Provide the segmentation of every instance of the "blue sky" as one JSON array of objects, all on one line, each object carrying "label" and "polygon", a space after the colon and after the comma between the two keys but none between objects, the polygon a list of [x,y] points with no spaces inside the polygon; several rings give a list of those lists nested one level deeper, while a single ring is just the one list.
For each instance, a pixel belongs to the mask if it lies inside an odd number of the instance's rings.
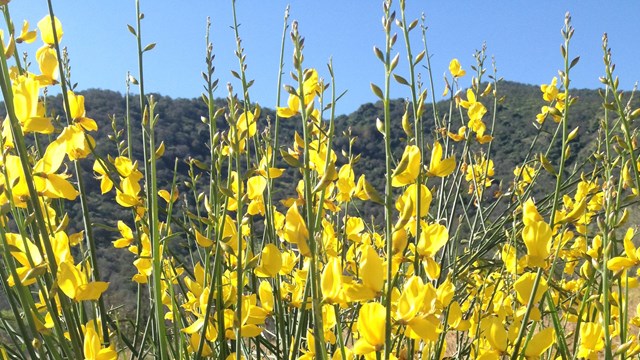
[{"label": "blue sky", "polygon": [[[630,90],[640,78],[640,28],[637,24],[640,2],[634,1],[601,2],[592,0],[572,1],[428,1],[407,0],[408,19],[419,18],[424,11],[428,28],[427,36],[436,86],[436,100],[440,100],[443,87],[442,77],[451,58],[458,58],[467,71],[474,61],[472,55],[486,41],[488,58],[495,57],[499,76],[509,80],[532,84],[548,83],[563,65],[559,50],[565,11],[570,11],[576,29],[570,51],[571,55],[582,58],[572,72],[573,88],[595,88],[599,86],[598,77],[603,74],[601,39],[603,32],[608,33],[622,89]],[[241,24],[240,33],[247,56],[248,77],[256,80],[250,96],[264,107],[275,108],[278,65],[284,10],[287,4],[291,5],[291,20],[298,20],[300,31],[305,38],[305,66],[317,68],[322,76],[327,77],[326,63],[332,57],[337,80],[337,92],[348,91],[338,104],[337,113],[349,113],[362,104],[376,100],[369,87],[370,82],[383,83],[384,69],[371,51],[374,45],[383,47],[384,34],[381,28],[381,2],[373,0],[332,0],[316,1],[294,0],[237,0],[237,13]],[[229,72],[238,69],[232,25],[231,0],[192,0],[186,1],[142,0],[144,43],[157,42],[156,48],[145,55],[145,78],[147,90],[175,97],[198,97],[202,91],[201,72],[204,68],[206,18],[211,15],[216,72],[221,84],[216,95],[226,97],[226,83],[231,82],[238,89],[240,84]],[[125,25],[135,23],[135,2],[122,0],[104,1],[54,0],[54,9],[63,26],[65,33],[62,44],[68,47],[71,59],[73,81],[78,83],[78,89],[103,88],[124,92],[126,72],[138,73],[135,40]],[[24,18],[35,24],[47,13],[46,0],[13,0],[10,4],[11,15],[18,27]],[[290,72],[292,47],[287,37],[285,53],[285,74]],[[415,30],[412,44],[415,55],[422,50],[420,31]],[[392,97],[408,97],[405,87],[394,86]],[[397,73],[407,77],[405,56],[403,52]],[[33,59],[39,43],[21,47],[20,51],[28,51]],[[404,51],[404,42],[399,38],[395,51]],[[462,80],[462,86],[469,86],[470,75]],[[291,83],[289,76],[285,75],[284,83]]]}]

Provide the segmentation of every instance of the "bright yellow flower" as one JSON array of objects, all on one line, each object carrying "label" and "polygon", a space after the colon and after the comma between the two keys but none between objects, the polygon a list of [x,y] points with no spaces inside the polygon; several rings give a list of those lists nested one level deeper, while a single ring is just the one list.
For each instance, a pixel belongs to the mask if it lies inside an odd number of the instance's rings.
[{"label": "bright yellow flower", "polygon": [[84,102],[84,96],[80,95],[77,95],[70,90],[68,92],[68,97],[70,109],[70,117],[73,121],[75,123],[79,125],[86,131],[97,131],[98,129],[96,122],[92,119],[86,117],[86,114]]},{"label": "bright yellow flower", "polygon": [[492,183],[492,178],[495,174],[493,159],[487,160],[484,154],[482,154],[478,156],[477,155],[475,163],[471,166],[467,166],[466,171],[465,180],[470,182],[470,189],[469,193],[473,193],[473,189],[478,188],[484,185],[484,187],[490,187]]},{"label": "bright yellow flower", "polygon": [[524,354],[527,360],[538,359],[542,356],[542,354],[550,348],[555,342],[555,332],[554,328],[550,327],[542,330],[537,333],[530,339],[524,352]]},{"label": "bright yellow flower", "polygon": [[463,126],[459,128],[457,133],[447,132],[447,136],[452,139],[452,140],[457,142],[461,141],[466,140],[465,134],[466,132],[467,127],[465,126]]},{"label": "bright yellow flower", "polygon": [[311,255],[308,243],[308,239],[309,235],[305,221],[299,212],[296,205],[294,203],[287,212],[284,230],[284,239],[290,243],[297,245],[300,253],[304,256],[309,257]]},{"label": "bright yellow flower", "polygon": [[420,236],[416,249],[419,255],[433,258],[440,249],[445,245],[449,238],[448,229],[443,225],[435,223],[434,224],[426,225],[427,224],[421,226],[422,230]]},{"label": "bright yellow flower", "polygon": [[551,102],[555,100],[558,95],[559,91],[557,87],[557,77],[554,77],[551,82],[550,84],[543,84],[540,88],[543,94],[543,99],[546,101]]},{"label": "bright yellow flower", "polygon": [[93,166],[93,170],[95,173],[95,178],[100,180],[101,193],[104,194],[108,192],[112,189],[114,184],[108,175],[107,171],[102,163],[102,160],[96,159]]},{"label": "bright yellow flower", "polygon": [[300,95],[292,94],[289,95],[287,107],[277,107],[277,116],[284,118],[289,118],[298,114],[301,110],[305,110],[312,102],[317,94],[321,93],[322,89],[316,69],[308,69],[304,71],[306,80],[303,82],[304,94],[303,98],[304,98],[303,104],[300,103]]},{"label": "bright yellow flower", "polygon": [[402,195],[396,201],[396,209],[401,212],[400,218],[403,219],[408,220],[409,217],[418,217],[423,218],[428,214],[432,198],[431,192],[424,184],[420,184],[420,209],[417,209],[417,184],[413,184],[408,186]]},{"label": "bright yellow flower", "polygon": [[[514,287],[516,291],[518,301],[523,305],[527,305],[533,291],[533,285],[535,281],[536,275],[535,273],[527,272],[519,277],[514,284]],[[537,290],[534,297],[534,304],[538,303],[548,288],[547,280],[543,276],[540,280]]]},{"label": "bright yellow flower", "polygon": [[[23,286],[27,286],[35,283],[35,277],[28,276],[34,269],[42,264],[44,260],[37,246],[30,240],[22,237],[21,235],[12,233],[6,233],[6,240],[10,250],[10,253],[17,262],[16,272]],[[8,280],[9,286],[15,286],[16,281],[11,274]]]},{"label": "bright yellow flower", "polygon": [[206,248],[210,247],[213,245],[213,241],[209,239],[202,234],[196,229],[193,229],[195,234],[195,240],[197,244],[201,247]]},{"label": "bright yellow flower", "polygon": [[[32,76],[19,76],[17,81],[13,85],[13,98],[15,113],[25,133],[34,132],[45,134],[51,134],[54,129],[50,118],[44,117],[44,108],[38,99],[39,95],[39,83]],[[8,122],[4,127],[5,132],[9,130]]]},{"label": "bright yellow flower", "polygon": [[74,201],[78,194],[78,192],[67,179],[69,176],[62,174],[56,174],[61,165],[65,155],[64,150],[55,140],[47,148],[43,156],[34,166],[34,180],[37,190],[50,198],[63,198]]},{"label": "bright yellow flower", "polygon": [[442,145],[436,141],[433,147],[429,167],[427,171],[427,175],[430,176],[444,177],[452,173],[455,169],[456,164],[455,161],[455,155],[451,155],[451,156],[443,160],[443,152]]},{"label": "bright yellow flower", "polygon": [[542,216],[539,213],[533,199],[529,198],[523,205],[523,222],[525,226],[534,224],[543,220]]},{"label": "bright yellow flower", "polygon": [[115,360],[119,357],[113,347],[103,348],[102,345],[102,339],[96,330],[96,324],[92,319],[84,328],[84,354],[85,360]]},{"label": "bright yellow flower", "polygon": [[260,262],[254,271],[258,277],[275,277],[280,271],[282,267],[282,256],[277,246],[273,244],[267,244],[262,250]]},{"label": "bright yellow flower", "polygon": [[355,175],[353,170],[350,164],[344,164],[338,172],[338,179],[336,185],[338,192],[336,196],[336,200],[342,202],[349,201],[357,189],[355,181]]},{"label": "bright yellow flower", "polygon": [[167,204],[171,204],[179,199],[179,194],[178,190],[174,186],[173,193],[169,192],[168,190],[162,189],[158,191],[158,196],[164,200]]},{"label": "bright yellow flower", "polygon": [[259,175],[251,177],[247,181],[247,197],[251,200],[248,206],[248,214],[253,215],[259,214],[264,215],[265,211],[265,206],[263,198],[263,193],[266,188],[267,183],[267,179],[264,177]]},{"label": "bright yellow flower", "polygon": [[[47,15],[40,20],[37,25],[41,34],[41,38],[44,43],[50,45],[55,45],[55,40],[53,32],[53,28],[51,23],[51,19],[49,15]],[[63,35],[63,31],[61,23],[56,17],[54,17],[55,31],[56,31],[57,41],[60,42]]]},{"label": "bright yellow flower", "polygon": [[89,135],[85,133],[84,128],[78,125],[74,124],[64,128],[62,132],[55,141],[56,142],[64,146],[64,150],[69,157],[70,160],[76,160],[85,158],[91,153],[91,149],[95,148],[95,140]]},{"label": "bright yellow flower", "polygon": [[357,327],[360,337],[354,346],[353,350],[356,355],[364,355],[372,352],[376,352],[383,349],[385,340],[385,322],[386,310],[384,306],[379,303],[366,303],[360,309],[357,323]]},{"label": "bright yellow flower", "polygon": [[272,313],[274,311],[275,303],[273,289],[269,281],[261,281],[259,287],[258,293],[261,303],[261,307],[267,311],[268,313]]},{"label": "bright yellow flower", "polygon": [[273,168],[269,167],[271,163],[272,159],[272,148],[268,147],[265,155],[261,158],[259,166],[257,170],[256,169],[256,174],[260,175],[266,178],[274,179],[280,177],[284,173],[285,169],[277,168]]},{"label": "bright yellow flower", "polygon": [[356,301],[363,301],[371,299],[378,295],[383,289],[385,279],[384,266],[383,260],[371,245],[362,245],[361,250],[362,254],[360,259],[358,273],[362,283],[352,283],[345,286],[345,293],[349,300]]},{"label": "bright yellow flower", "polygon": [[38,49],[36,53],[36,58],[41,74],[35,78],[39,81],[39,86],[45,86],[52,85],[57,83],[57,79],[59,75],[59,67],[57,55],[55,50],[47,45],[44,45]]},{"label": "bright yellow flower", "polygon": [[466,72],[464,69],[462,69],[461,65],[458,60],[458,59],[455,58],[450,61],[449,68],[449,70],[451,74],[454,78],[457,78],[465,76]]},{"label": "bright yellow flower", "polygon": [[321,284],[324,300],[330,303],[334,303],[339,302],[343,284],[342,281],[342,272],[343,272],[340,259],[336,257],[331,257],[325,266],[321,276]]},{"label": "bright yellow flower", "polygon": [[392,180],[392,186],[399,187],[413,183],[418,176],[421,164],[421,156],[419,148],[414,145],[408,145],[405,149],[402,157],[396,169],[394,170]]},{"label": "bright yellow flower", "polygon": [[416,276],[411,276],[405,284],[404,289],[398,300],[395,315],[398,322],[407,326],[406,335],[414,339],[421,339],[427,341],[432,341],[436,340],[438,335],[437,326],[437,321],[420,313],[425,303],[430,303],[434,301],[433,293],[427,292],[424,284],[420,278]]},{"label": "bright yellow flower", "polygon": [[300,101],[298,95],[290,94],[288,98],[288,102],[287,107],[277,107],[277,115],[282,118],[289,118],[297,115],[300,109]]},{"label": "bright yellow flower", "polygon": [[63,293],[75,301],[96,300],[106,291],[109,285],[107,282],[97,281],[89,282],[86,274],[85,273],[86,269],[81,269],[70,261],[67,261],[60,264],[58,271],[57,278],[58,284]]},{"label": "bright yellow flower", "polygon": [[591,360],[599,359],[598,354],[603,350],[605,345],[604,340],[604,330],[601,324],[591,322],[582,322],[580,325],[580,341],[578,354],[578,358],[583,358]]},{"label": "bright yellow flower", "polygon": [[633,243],[633,237],[635,233],[633,228],[629,228],[625,234],[623,242],[626,256],[622,256],[611,258],[607,263],[607,268],[612,271],[617,272],[629,269],[634,266],[640,264],[639,256],[640,254],[640,249],[637,249]]},{"label": "bright yellow flower", "polygon": [[538,222],[531,224],[525,226],[522,232],[522,237],[527,249],[527,263],[531,266],[545,267],[545,261],[546,261],[550,254],[551,247],[552,231],[549,225],[543,221],[538,221]]},{"label": "bright yellow flower", "polygon": [[132,229],[123,222],[124,221],[118,220],[117,225],[118,229],[122,237],[113,242],[113,246],[116,248],[122,248],[130,246],[133,242],[135,240]]},{"label": "bright yellow flower", "polygon": [[128,176],[121,180],[120,185],[120,189],[117,189],[116,194],[116,200],[121,206],[126,207],[133,207],[141,205],[141,200],[139,196],[141,189],[139,182],[143,177],[142,173],[137,172],[133,172]]},{"label": "bright yellow flower", "polygon": [[37,36],[37,34],[35,30],[29,30],[29,23],[26,19],[25,21],[24,19],[22,28],[21,33],[18,38],[17,37],[15,42],[20,43],[24,42],[28,44],[34,42]]}]

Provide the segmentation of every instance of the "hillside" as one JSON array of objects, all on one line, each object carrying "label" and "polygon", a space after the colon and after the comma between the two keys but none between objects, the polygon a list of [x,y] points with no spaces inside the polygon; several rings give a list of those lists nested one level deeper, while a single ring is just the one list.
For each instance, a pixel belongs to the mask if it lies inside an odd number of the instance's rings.
[{"label": "hillside", "polygon": [[[208,140],[208,129],[199,119],[207,113],[206,105],[200,99],[176,99],[155,95],[158,105],[155,111],[161,116],[155,132],[158,140],[166,143],[166,151],[158,166],[159,188],[168,188],[171,183],[176,159],[181,193],[189,190],[184,187],[189,167],[185,159],[193,158],[207,163],[209,151],[205,144]],[[512,171],[515,166],[523,161],[531,141],[538,131],[533,124],[543,102],[539,87],[509,82],[500,82],[498,90],[499,96],[507,95],[497,106],[492,153],[495,160],[496,178],[502,181],[505,189],[513,177]],[[86,184],[89,194],[96,194],[89,199],[99,250],[98,258],[102,261],[101,270],[111,285],[106,297],[114,304],[130,297],[131,291],[135,285],[129,280],[133,273],[133,256],[129,257],[122,251],[113,251],[111,241],[118,237],[113,218],[129,219],[132,214],[100,194],[98,181],[91,179]],[[355,154],[361,154],[361,159],[355,166],[356,175],[365,174],[374,187],[381,191],[384,187],[384,152],[382,135],[375,129],[375,119],[383,117],[381,103],[363,105],[354,113],[337,118],[334,145],[340,164],[346,161],[340,152],[349,148],[349,140],[344,134],[349,131],[356,139],[352,149]],[[99,131],[95,136],[98,154],[102,156],[117,154],[116,145],[113,136],[112,119],[118,129],[124,129],[125,99],[120,93],[104,90],[88,90],[81,93],[86,96],[86,113],[99,123]],[[572,154],[569,165],[578,164],[590,154],[594,148],[602,110],[601,100],[596,90],[577,90],[572,93],[580,99],[571,109],[569,128],[580,126],[579,136],[572,144]],[[399,159],[402,151],[404,134],[401,129],[400,122],[404,109],[404,100],[399,99],[391,102],[391,113],[393,121],[393,146]],[[290,146],[294,138],[294,131],[300,126],[297,120],[285,120],[281,123],[280,142],[281,146]],[[293,195],[291,185],[297,182],[297,175],[289,170],[277,183],[280,194],[276,194],[276,198]],[[382,209],[366,202],[360,210],[365,214],[379,219]],[[428,134],[433,132],[433,114],[429,105],[424,122]],[[79,204],[75,204],[74,209],[69,213],[76,215],[70,226],[82,227]],[[274,110],[263,108],[260,120],[264,124],[274,119]],[[130,114],[132,119],[140,119],[140,113],[136,98],[132,98]],[[56,113],[61,113],[61,96],[49,99]],[[449,102],[438,102],[439,116],[449,114]],[[541,151],[552,134],[543,131],[537,152]],[[82,160],[81,165],[86,173],[92,174],[93,160]],[[486,103],[489,112],[485,117],[487,124],[491,123],[493,104]],[[140,125],[133,125],[134,138],[139,138]],[[134,148],[134,157],[141,159],[142,148]],[[558,157],[559,148],[551,152],[550,158]],[[225,128],[224,120],[219,119],[219,126]]]}]

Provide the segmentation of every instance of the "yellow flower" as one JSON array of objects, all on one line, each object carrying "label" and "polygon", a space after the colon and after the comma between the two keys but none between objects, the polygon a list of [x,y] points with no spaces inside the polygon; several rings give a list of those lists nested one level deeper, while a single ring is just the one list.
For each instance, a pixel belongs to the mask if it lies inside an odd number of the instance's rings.
[{"label": "yellow flower", "polygon": [[290,243],[297,244],[300,254],[307,257],[311,256],[308,240],[309,235],[305,221],[298,210],[296,204],[293,204],[286,213],[286,220],[284,230],[284,239]]},{"label": "yellow flower", "polygon": [[[535,273],[527,272],[519,277],[514,284],[518,301],[523,305],[527,305],[533,291],[533,285],[535,281],[536,275]],[[539,302],[544,294],[547,290],[548,286],[547,282],[543,276],[540,280],[537,290],[534,297],[534,304]]]},{"label": "yellow flower", "polygon": [[[16,267],[16,271],[22,285],[25,286],[35,283],[35,277],[29,276],[32,271],[43,263],[44,260],[36,244],[18,234],[10,233],[6,233],[6,240],[11,254],[20,266]],[[8,280],[9,286],[15,286],[16,281],[11,274]]]},{"label": "yellow flower", "polygon": [[72,120],[77,124],[81,126],[85,131],[97,131],[98,129],[96,122],[92,119],[86,117],[84,102],[84,96],[80,95],[77,95],[70,90],[69,89],[68,94],[69,105],[71,113],[69,115]]},{"label": "yellow flower", "polygon": [[432,292],[427,292],[424,284],[420,278],[416,276],[411,276],[405,284],[404,289],[398,300],[395,315],[398,322],[407,326],[406,335],[414,339],[422,339],[426,341],[432,341],[436,340],[438,335],[437,326],[437,321],[432,321],[431,317],[427,317],[426,314],[420,314],[425,303],[432,303],[435,299]]},{"label": "yellow flower", "polygon": [[85,158],[91,153],[91,149],[95,147],[95,140],[90,135],[86,134],[84,128],[79,125],[74,124],[64,128],[62,132],[55,141],[59,144],[64,146],[64,150],[71,160],[76,160]]},{"label": "yellow flower", "polygon": [[263,249],[261,255],[261,259],[259,264],[254,271],[258,277],[275,277],[280,271],[282,267],[282,256],[277,246],[273,244],[267,244]]},{"label": "yellow flower", "polygon": [[352,195],[356,192],[355,174],[350,164],[344,164],[338,172],[338,179],[336,185],[338,192],[336,196],[336,200],[343,202],[351,200]]},{"label": "yellow flower", "polygon": [[466,90],[467,100],[461,100],[460,102],[460,106],[466,109],[469,109],[473,104],[477,103],[477,99],[475,94],[471,88],[470,88]]},{"label": "yellow flower", "polygon": [[275,302],[274,298],[273,289],[271,285],[268,281],[261,281],[259,287],[258,294],[260,299],[261,307],[269,313],[272,313],[274,310]]},{"label": "yellow flower", "polygon": [[196,243],[200,246],[205,248],[210,247],[213,245],[213,241],[207,238],[196,229],[194,229]]},{"label": "yellow flower", "polygon": [[598,353],[604,349],[604,330],[601,324],[590,322],[584,322],[580,324],[580,341],[578,354],[578,358],[584,358],[592,360],[598,359]]},{"label": "yellow flower", "polygon": [[293,94],[289,94],[288,100],[287,107],[277,107],[277,116],[284,118],[289,118],[297,115],[300,109],[300,104],[299,97]]},{"label": "yellow flower", "polygon": [[301,96],[297,94],[291,94],[289,95],[287,107],[277,107],[277,116],[284,118],[289,118],[295,116],[302,110],[306,110],[308,106],[312,103],[316,95],[322,92],[322,89],[316,69],[306,69],[304,75],[306,80],[303,83],[304,94],[303,98],[304,98],[303,104],[300,103]]},{"label": "yellow flower", "polygon": [[545,267],[545,260],[549,257],[551,248],[552,231],[549,225],[543,221],[539,221],[532,224],[526,225],[525,226],[522,232],[522,237],[527,249],[527,263],[531,266]]},{"label": "yellow flower", "polygon": [[466,171],[465,180],[469,182],[471,187],[472,187],[469,192],[470,193],[474,192],[472,190],[477,186],[478,188],[484,185],[486,187],[490,187],[492,183],[492,179],[489,177],[493,177],[495,173],[493,160],[491,159],[487,161],[483,153],[482,155],[477,156],[475,163],[471,166],[467,166]]},{"label": "yellow flower", "polygon": [[555,336],[555,332],[554,328],[549,327],[542,330],[537,333],[530,339],[524,352],[527,359],[537,359],[541,357],[543,353],[549,349],[555,342],[554,338]]},{"label": "yellow flower", "polygon": [[[51,119],[44,116],[44,108],[38,100],[39,94],[39,83],[32,76],[19,76],[17,81],[13,85],[13,98],[15,113],[25,133],[30,132],[35,132],[45,134],[51,134],[54,129],[51,123]],[[4,127],[5,132],[9,130],[8,122]]]},{"label": "yellow flower", "polygon": [[621,271],[626,270],[640,263],[639,257],[640,253],[639,249],[637,249],[633,243],[632,239],[634,235],[634,231],[633,228],[629,228],[626,233],[623,242],[626,256],[622,256],[611,258],[607,263],[607,268],[612,271],[617,272]]},{"label": "yellow flower", "polygon": [[457,133],[447,132],[447,136],[452,139],[452,140],[457,142],[461,141],[466,140],[465,134],[466,132],[467,127],[465,126],[463,126],[459,128]]},{"label": "yellow flower", "polygon": [[110,191],[113,187],[113,183],[108,175],[108,170],[106,170],[102,160],[96,159],[93,166],[93,170],[95,173],[95,178],[100,180],[101,195]]},{"label": "yellow flower", "polygon": [[539,213],[533,199],[529,198],[523,205],[523,223],[525,226],[534,224],[538,222],[543,221],[543,219]]},{"label": "yellow flower", "polygon": [[557,87],[557,77],[554,77],[551,82],[550,84],[543,84],[540,88],[543,94],[543,99],[546,101],[551,102],[555,100],[558,95],[559,91]]},{"label": "yellow flower", "polygon": [[47,45],[44,45],[38,49],[36,53],[36,58],[41,73],[42,74],[36,77],[38,81],[40,86],[45,86],[52,85],[57,83],[57,79],[59,75],[59,67],[57,55],[55,50]]},{"label": "yellow flower", "polygon": [[133,230],[122,221],[120,219],[117,223],[118,229],[122,237],[113,242],[113,246],[116,248],[122,248],[130,246],[134,240]]},{"label": "yellow flower", "polygon": [[92,300],[97,300],[108,287],[109,283],[100,281],[89,282],[85,273],[86,269],[81,269],[70,261],[66,261],[61,263],[58,269],[57,280],[60,288],[64,294],[75,301]]},{"label": "yellow flower", "polygon": [[118,356],[116,351],[112,347],[102,348],[102,339],[96,330],[96,323],[92,320],[84,326],[84,354],[85,360],[116,360]]},{"label": "yellow flower", "polygon": [[453,77],[457,78],[465,76],[466,72],[461,66],[458,60],[458,59],[455,58],[450,61],[449,68],[449,70]]},{"label": "yellow flower", "polygon": [[535,173],[535,169],[529,165],[525,165],[522,167],[517,165],[513,172],[516,179],[516,187],[518,194],[522,194],[528,185],[532,183]]},{"label": "yellow flower", "polygon": [[22,28],[21,33],[18,38],[17,37],[15,42],[20,43],[24,42],[28,44],[34,42],[37,36],[37,34],[35,30],[29,30],[29,23],[26,19],[25,21],[24,19]]},{"label": "yellow flower", "polygon": [[248,214],[253,215],[259,214],[264,215],[265,211],[265,205],[263,199],[263,193],[265,189],[267,184],[267,179],[264,177],[259,175],[251,177],[247,181],[247,197],[251,200],[248,206]]},{"label": "yellow flower", "polygon": [[421,164],[421,156],[419,148],[414,145],[408,145],[405,149],[402,157],[396,169],[394,170],[392,180],[392,186],[399,187],[413,183],[418,176]]},{"label": "yellow flower", "polygon": [[334,303],[339,302],[343,284],[342,281],[342,268],[339,257],[331,257],[325,266],[321,276],[321,284],[324,300],[330,303]]},{"label": "yellow flower", "polygon": [[427,175],[430,176],[444,177],[452,173],[455,169],[456,164],[455,161],[455,154],[443,160],[443,151],[442,147],[440,143],[436,141],[433,147],[429,167],[427,171]]},{"label": "yellow flower", "polygon": [[[47,15],[40,20],[37,25],[41,34],[41,38],[44,43],[50,45],[54,45],[55,41],[51,19],[49,15]],[[62,38],[63,34],[62,26],[60,22],[57,17],[54,17],[55,30],[58,42],[60,42]]]},{"label": "yellow flower", "polygon": [[63,174],[56,174],[61,165],[65,155],[64,150],[55,140],[47,148],[43,156],[34,166],[34,180],[37,190],[44,193],[48,198],[64,198],[69,200],[73,200],[77,197],[78,193],[68,180],[68,176]]},{"label": "yellow flower", "polygon": [[384,306],[379,303],[366,303],[360,309],[357,323],[357,327],[360,337],[354,346],[353,350],[356,355],[364,355],[373,352],[381,351],[384,346],[385,338],[385,324],[386,310]]},{"label": "yellow flower", "polygon": [[358,273],[362,283],[352,283],[345,286],[345,295],[352,301],[363,301],[371,299],[378,295],[383,289],[385,279],[384,266],[383,260],[371,245],[362,245],[361,250],[362,254],[360,259]]},{"label": "yellow flower", "polygon": [[141,187],[139,183],[143,176],[140,172],[132,172],[131,175],[121,180],[120,184],[121,190],[116,190],[116,202],[124,207],[133,207],[141,205],[141,199],[139,198],[139,194],[141,190]]}]

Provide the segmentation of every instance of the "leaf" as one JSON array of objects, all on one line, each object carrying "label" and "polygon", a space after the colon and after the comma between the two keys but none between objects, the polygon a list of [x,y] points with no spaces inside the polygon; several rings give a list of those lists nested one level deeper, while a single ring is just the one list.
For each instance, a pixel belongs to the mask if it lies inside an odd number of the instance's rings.
[{"label": "leaf", "polygon": [[142,52],[146,52],[151,50],[155,48],[156,44],[157,43],[151,43],[146,46],[145,47]]},{"label": "leaf", "polygon": [[396,68],[397,65],[399,60],[399,54],[400,56],[399,52],[392,60],[391,62],[389,71],[391,72],[392,71]]},{"label": "leaf", "polygon": [[137,36],[136,30],[130,25],[128,23],[127,25],[129,32],[135,36]]},{"label": "leaf", "polygon": [[571,61],[569,68],[570,69],[574,67],[579,62],[580,58],[579,56],[575,58]]},{"label": "leaf", "polygon": [[373,83],[370,83],[371,89],[373,92],[380,100],[384,100],[383,92],[382,91],[378,86]]},{"label": "leaf", "polygon": [[409,84],[407,80],[403,77],[399,75],[395,74],[393,74],[394,79],[399,83],[403,85],[405,85],[409,86]]},{"label": "leaf", "polygon": [[418,54],[415,58],[414,61],[414,65],[418,64],[424,57],[426,53],[424,49],[423,51]]},{"label": "leaf", "polygon": [[380,49],[374,46],[373,50],[376,56],[380,61],[384,63],[384,55]]}]

